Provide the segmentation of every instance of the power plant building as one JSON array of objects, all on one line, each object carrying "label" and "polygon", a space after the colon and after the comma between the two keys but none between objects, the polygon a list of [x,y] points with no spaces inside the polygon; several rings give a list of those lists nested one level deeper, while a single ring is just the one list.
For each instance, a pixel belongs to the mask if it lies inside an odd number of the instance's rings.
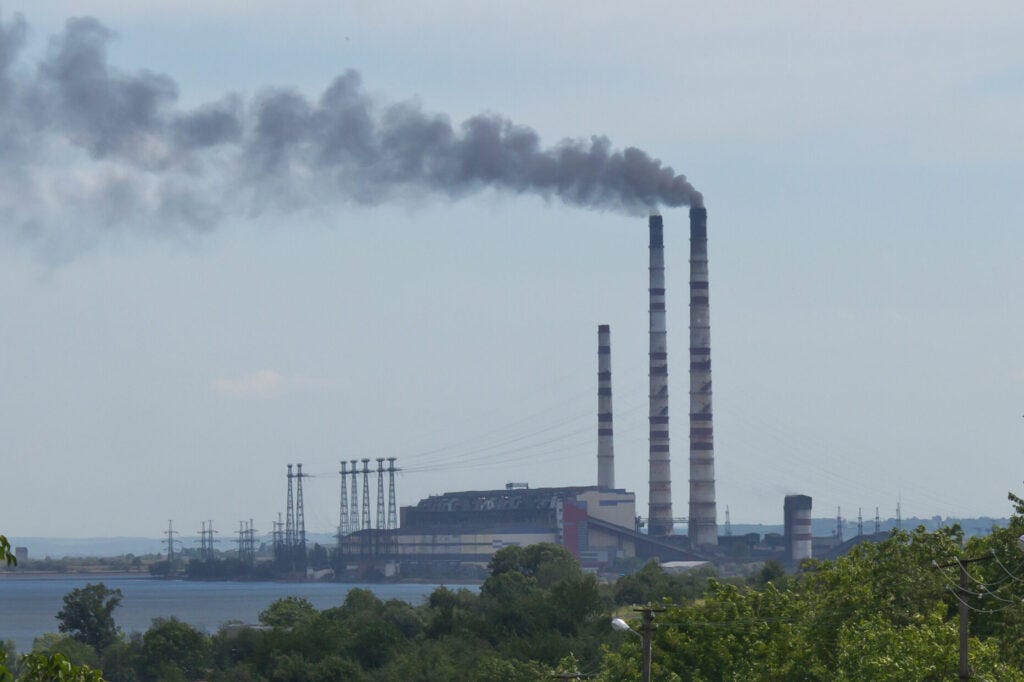
[{"label": "power plant building", "polygon": [[635,495],[624,490],[604,489],[595,486],[574,488],[507,488],[502,490],[455,492],[426,498],[414,506],[401,508],[400,531],[394,536],[398,555],[432,554],[449,555],[463,562],[486,564],[496,550],[509,545],[528,545],[546,541],[563,545],[585,564],[606,564],[614,559],[635,556],[635,546],[607,527],[619,527],[632,532],[635,521]]},{"label": "power plant building", "polygon": [[[346,520],[343,498],[339,528],[348,527],[350,534],[339,533],[339,549],[350,565],[390,563],[397,571],[401,564],[438,564],[485,566],[496,551],[507,546],[552,542],[566,547],[585,566],[597,568],[612,564],[615,560],[634,557],[689,561],[705,559],[697,552],[718,545],[714,469],[706,217],[703,206],[690,209],[690,243],[689,542],[673,536],[673,516],[669,419],[664,233],[662,216],[654,214],[649,217],[649,384],[648,515],[645,534],[641,532],[634,493],[615,487],[610,325],[598,326],[597,421],[597,485],[535,489],[511,484],[500,490],[451,492],[426,498],[413,506],[401,508],[399,527],[381,527],[382,506],[378,499],[378,529],[370,526],[366,461],[363,468],[363,518],[356,517],[356,460],[351,461],[350,512]],[[378,497],[382,497],[381,476],[378,472]]]}]

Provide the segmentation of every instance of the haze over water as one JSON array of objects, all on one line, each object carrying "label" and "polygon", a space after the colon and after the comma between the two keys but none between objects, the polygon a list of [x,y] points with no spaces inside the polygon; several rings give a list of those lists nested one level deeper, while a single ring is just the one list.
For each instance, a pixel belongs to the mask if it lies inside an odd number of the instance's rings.
[{"label": "haze over water", "polygon": [[4,620],[0,633],[0,640],[13,640],[19,652],[31,651],[33,639],[44,633],[57,631],[56,615],[62,606],[62,596],[89,583],[103,582],[109,589],[120,589],[124,595],[121,604],[114,614],[117,624],[126,633],[146,631],[154,618],[172,616],[212,634],[227,621],[257,623],[259,613],[274,600],[289,596],[306,597],[318,610],[341,605],[350,588],[369,589],[382,600],[400,599],[415,605],[422,603],[437,586],[432,584],[376,584],[245,582],[207,582],[137,578],[105,578],[101,576],[54,577],[32,577],[2,576],[0,580],[0,602],[3,606]]}]

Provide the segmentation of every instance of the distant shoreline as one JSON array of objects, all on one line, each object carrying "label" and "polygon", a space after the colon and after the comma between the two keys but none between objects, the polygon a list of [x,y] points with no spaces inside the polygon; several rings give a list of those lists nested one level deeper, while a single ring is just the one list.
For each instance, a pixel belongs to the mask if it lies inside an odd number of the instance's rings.
[{"label": "distant shoreline", "polygon": [[74,571],[64,572],[48,570],[15,570],[0,571],[0,580],[12,579],[51,578],[73,579],[78,578],[85,579],[99,577],[122,579],[136,579],[149,580],[162,579],[143,572],[107,571]]},{"label": "distant shoreline", "polygon": [[84,580],[103,579],[161,581],[175,581],[195,583],[208,583],[283,584],[287,583],[298,584],[329,584],[374,585],[398,584],[403,585],[428,585],[455,586],[480,585],[484,581],[465,578],[458,578],[447,580],[416,578],[393,580],[370,581],[360,580],[306,580],[290,579],[268,580],[247,580],[215,579],[189,580],[183,577],[166,578],[161,576],[154,576],[147,573],[115,571],[108,572],[94,571],[79,571],[69,572],[47,571],[13,570],[9,571],[0,571],[0,580],[60,579],[69,580]]}]

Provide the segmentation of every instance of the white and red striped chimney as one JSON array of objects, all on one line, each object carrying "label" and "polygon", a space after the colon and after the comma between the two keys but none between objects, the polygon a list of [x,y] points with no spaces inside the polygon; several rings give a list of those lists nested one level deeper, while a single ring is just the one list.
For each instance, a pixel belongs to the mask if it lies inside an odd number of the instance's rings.
[{"label": "white and red striped chimney", "polygon": [[604,324],[598,326],[598,487],[612,490],[615,486],[614,465],[613,418],[611,372],[610,325]]},{"label": "white and red striped chimney", "polygon": [[702,207],[690,208],[690,402],[689,415],[690,425],[689,536],[692,547],[718,545],[715,490],[709,301],[709,290],[706,209]]}]

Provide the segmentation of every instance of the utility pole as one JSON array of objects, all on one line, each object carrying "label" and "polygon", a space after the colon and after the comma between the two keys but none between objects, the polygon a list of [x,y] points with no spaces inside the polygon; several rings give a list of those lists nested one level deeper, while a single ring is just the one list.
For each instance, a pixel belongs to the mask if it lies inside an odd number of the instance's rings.
[{"label": "utility pole", "polygon": [[359,510],[358,462],[356,459],[350,460],[351,470],[351,495],[349,511],[349,523],[351,533],[361,529]]},{"label": "utility pole", "polygon": [[249,524],[249,538],[248,536],[250,555],[254,563],[255,561],[256,552],[255,539],[255,533],[257,532],[254,526],[254,520],[250,517]]},{"label": "utility pole", "polygon": [[201,522],[202,528],[200,532],[201,538],[200,559],[204,561],[212,561],[214,558],[214,549],[213,545],[216,541],[214,537],[215,532],[212,520],[206,522]]},{"label": "utility pole", "polygon": [[378,465],[377,472],[377,489],[376,512],[376,526],[378,530],[383,530],[386,526],[385,511],[384,488],[384,458],[377,458],[376,461]]},{"label": "utility pole", "polygon": [[168,529],[164,533],[168,538],[162,542],[167,545],[167,560],[173,571],[174,555],[174,536],[178,532],[173,530],[172,520],[168,520]]},{"label": "utility pole", "polygon": [[642,620],[640,630],[642,641],[643,666],[642,671],[642,678],[643,682],[651,682],[652,666],[652,646],[653,634],[657,627],[654,623],[655,613],[664,611],[664,608],[650,607],[634,608],[633,610],[642,614]]},{"label": "utility pole", "polygon": [[219,542],[215,537],[215,533],[220,532],[214,530],[213,520],[208,520],[208,524],[207,528],[208,538],[207,544],[208,544],[209,559],[214,561],[214,543]]},{"label": "utility pole", "polygon": [[201,521],[200,541],[201,545],[200,550],[200,557],[203,561],[207,559],[206,529],[206,525],[205,521]]},{"label": "utility pole", "polygon": [[387,529],[396,529],[398,526],[395,485],[395,473],[397,470],[395,466],[396,457],[388,458],[389,465],[388,469],[389,479],[388,507],[387,518]]},{"label": "utility pole", "polygon": [[339,546],[341,543],[341,537],[349,533],[348,504],[347,481],[346,461],[340,460],[340,500],[339,523],[339,529],[338,533],[339,539]]},{"label": "utility pole", "polygon": [[362,458],[363,467],[362,471],[363,477],[363,492],[362,503],[361,526],[364,529],[368,529],[371,527],[370,508],[369,470],[369,465],[370,459]]},{"label": "utility pole", "polygon": [[293,491],[293,464],[287,464],[287,498],[286,515],[285,538],[285,557],[292,571],[294,569],[295,521],[295,515]]},{"label": "utility pole", "polygon": [[994,559],[994,555],[980,557],[957,559],[941,564],[933,561],[933,565],[937,570],[955,566],[959,568],[959,589],[960,593],[957,597],[959,614],[959,652],[958,679],[962,682],[967,682],[971,676],[968,654],[969,618],[969,608],[967,602],[970,585],[966,565]]},{"label": "utility pole", "polygon": [[236,542],[238,546],[238,558],[241,564],[246,561],[246,537],[244,523],[245,522],[240,520],[239,523],[238,538]]},{"label": "utility pole", "polygon": [[280,562],[284,558],[283,547],[284,525],[281,519],[281,513],[278,511],[278,520],[272,523],[273,529],[274,557],[276,562]]},{"label": "utility pole", "polygon": [[296,518],[297,548],[301,565],[305,568],[307,559],[306,550],[306,536],[304,520],[304,513],[303,490],[302,478],[305,477],[302,472],[302,464],[297,464],[296,514]]}]

